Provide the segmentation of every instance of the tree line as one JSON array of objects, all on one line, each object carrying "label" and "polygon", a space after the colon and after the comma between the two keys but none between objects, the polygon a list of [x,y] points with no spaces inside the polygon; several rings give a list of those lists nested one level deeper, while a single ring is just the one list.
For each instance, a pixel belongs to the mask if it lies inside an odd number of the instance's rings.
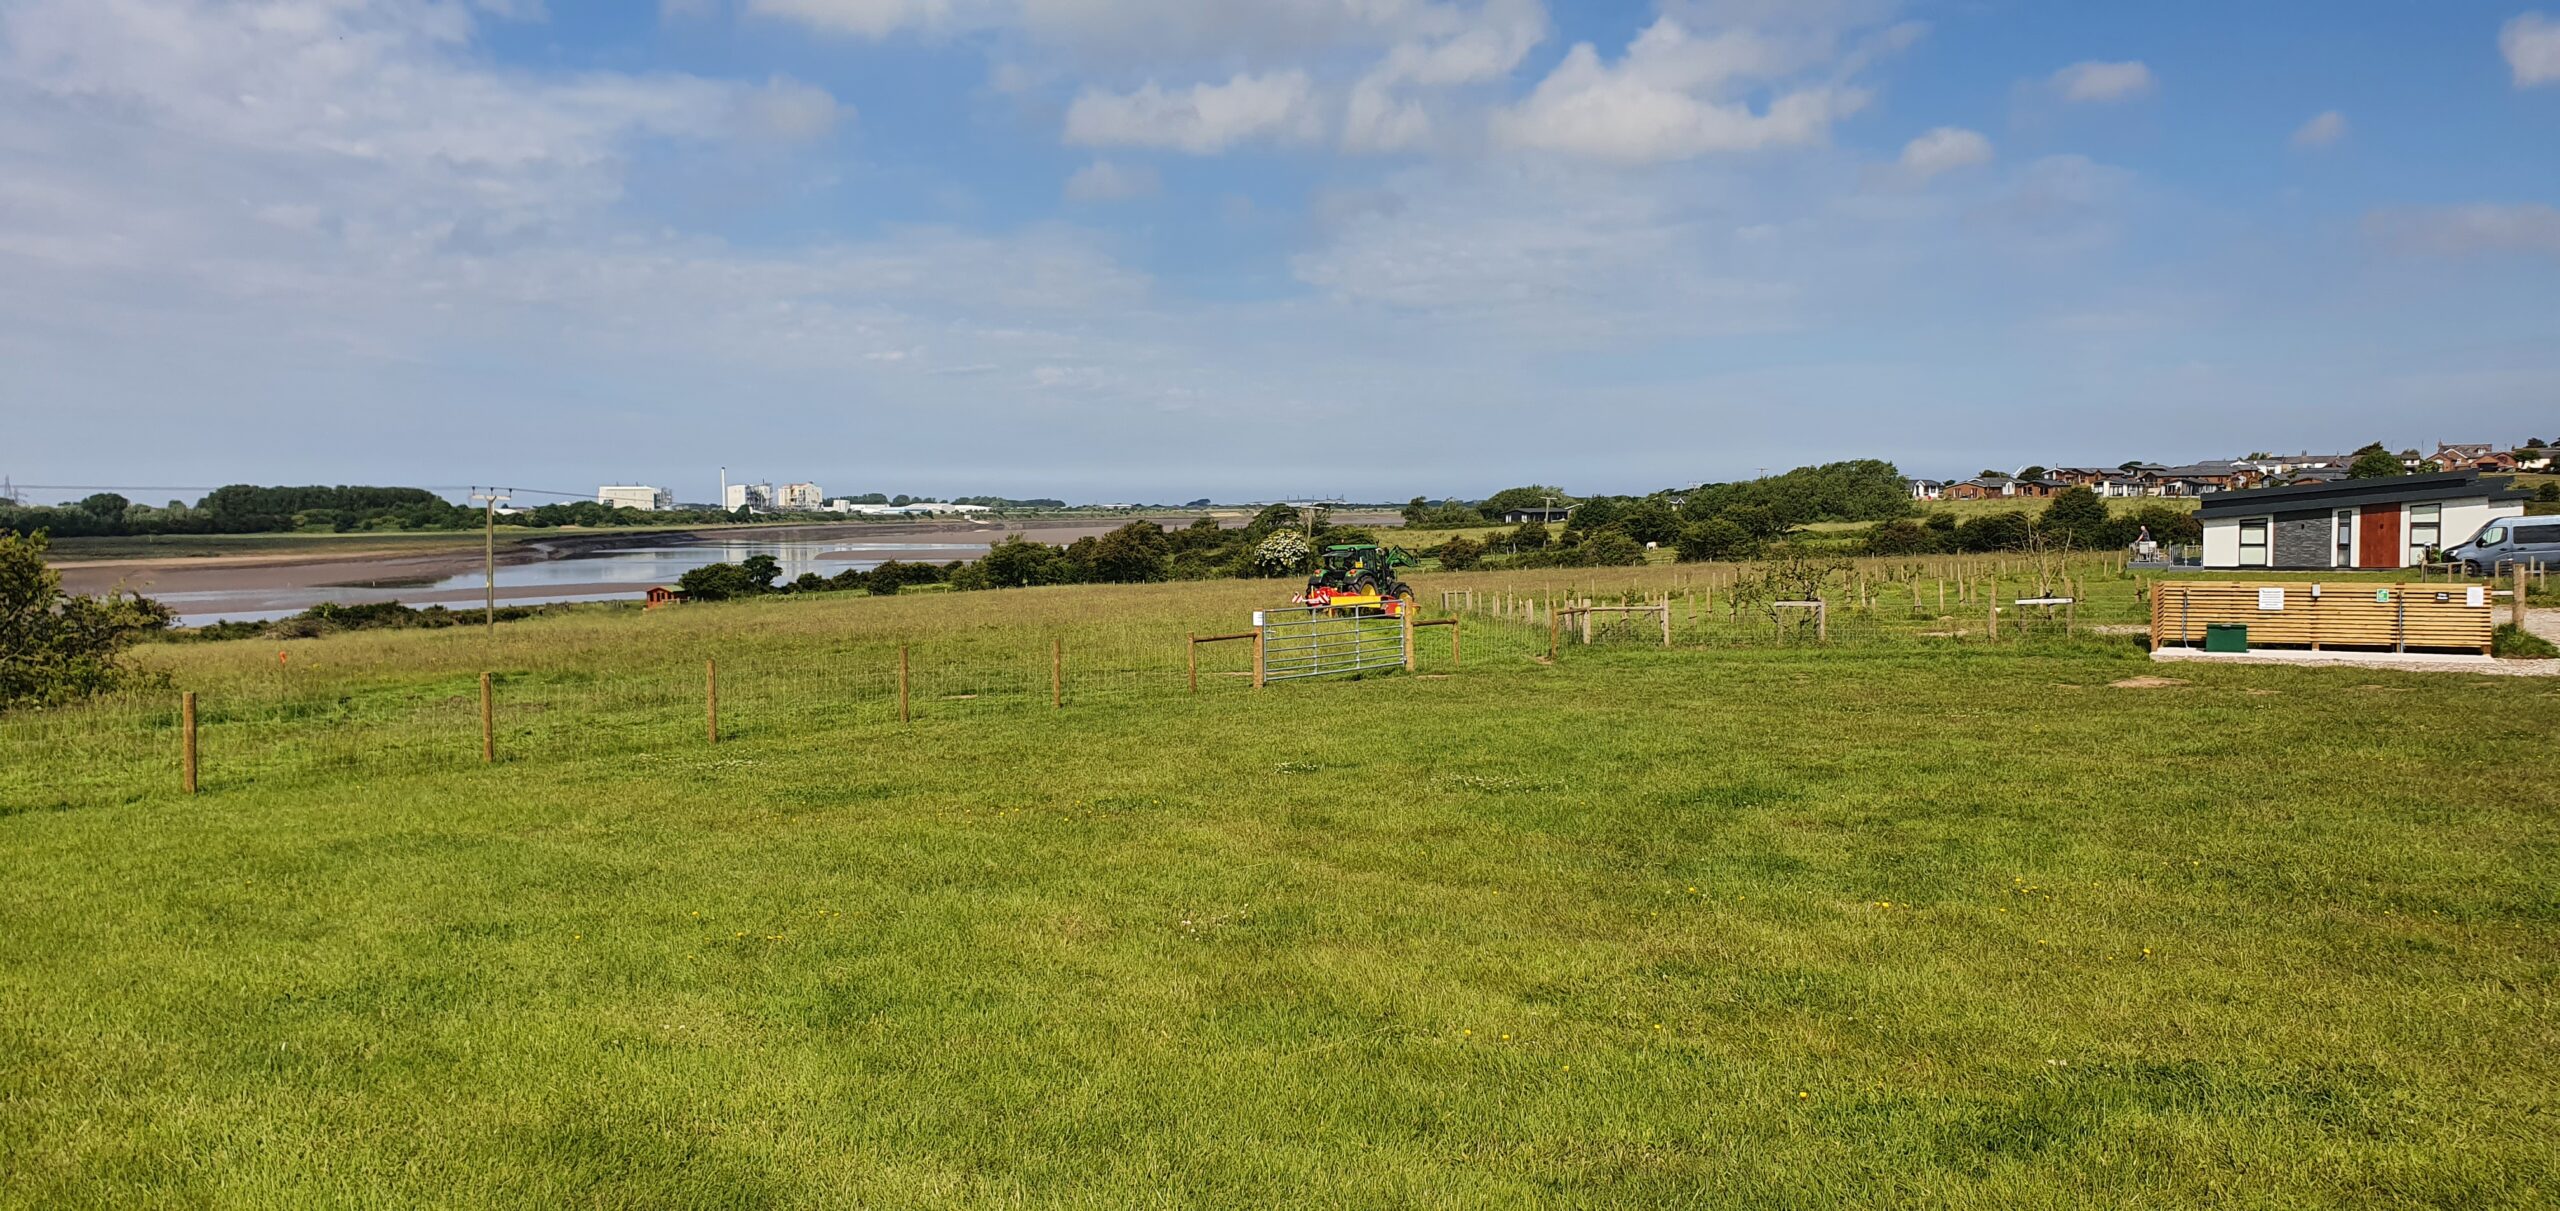
[{"label": "tree line", "polygon": [[1310,570],[1312,552],[1330,544],[1378,541],[1374,532],[1333,524],[1326,509],[1305,512],[1285,504],[1268,506],[1241,528],[1230,528],[1207,516],[1172,530],[1151,521],[1135,521],[1102,534],[1084,536],[1062,546],[1038,542],[1016,535],[995,543],[978,559],[941,564],[889,561],[869,570],[850,569],[828,577],[811,571],[785,582],[779,561],[768,555],[692,569],[675,586],[693,600],[711,601],[791,593],[861,591],[882,596],[925,585],[941,585],[957,591],[1049,585],[1132,583],[1303,575]]}]

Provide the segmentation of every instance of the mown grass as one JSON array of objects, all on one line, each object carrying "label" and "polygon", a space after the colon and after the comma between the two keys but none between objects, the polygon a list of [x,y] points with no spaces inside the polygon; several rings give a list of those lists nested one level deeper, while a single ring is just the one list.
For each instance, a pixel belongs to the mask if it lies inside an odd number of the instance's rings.
[{"label": "mown grass", "polygon": [[[2559,793],[2538,766],[2481,758],[2547,747],[2560,696],[2540,680],[2242,666],[2174,667],[2180,685],[2113,688],[2152,669],[2124,639],[1962,645],[1898,633],[1824,649],[1595,646],[1544,664],[1542,629],[1472,623],[1463,670],[1265,689],[1104,684],[1047,710],[1045,648],[1230,628],[1271,586],[1221,584],[771,603],[541,620],[479,636],[374,633],[296,644],[282,704],[314,704],[326,732],[452,748],[458,757],[267,776],[231,749],[202,797],[148,792],[0,816],[0,1169],[6,1205],[1290,1206],[2540,1206],[2556,1196]],[[938,651],[1037,652],[1019,701],[935,695],[911,724],[784,675],[794,654],[828,648],[868,662],[899,640]],[[248,697],[273,673],[271,644],[155,651],[212,702]],[[787,687],[761,695],[743,670],[728,743],[703,743],[696,695],[704,650]],[[471,681],[488,662],[515,672],[507,752],[479,769]],[[564,743],[580,702],[622,703],[611,742]]]}]

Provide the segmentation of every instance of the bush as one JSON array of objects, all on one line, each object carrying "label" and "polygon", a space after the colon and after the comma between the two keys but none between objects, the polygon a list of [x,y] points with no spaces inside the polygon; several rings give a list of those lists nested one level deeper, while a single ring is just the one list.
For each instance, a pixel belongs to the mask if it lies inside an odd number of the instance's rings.
[{"label": "bush", "polygon": [[1548,546],[1551,540],[1550,532],[1543,523],[1535,521],[1524,521],[1508,537],[1508,544],[1516,551],[1538,551]]},{"label": "bush", "polygon": [[1956,530],[1956,545],[1959,550],[1970,552],[1986,552],[2019,550],[2027,546],[2034,528],[2025,513],[2018,511],[2005,511],[1980,516],[1961,523]]},{"label": "bush", "polygon": [[2064,541],[2074,548],[2089,549],[2112,545],[2113,528],[2106,504],[2094,491],[2084,486],[2074,486],[2056,494],[2045,507],[2040,523],[2041,530],[2051,539]]},{"label": "bush", "polygon": [[121,660],[126,650],[144,635],[166,629],[174,617],[169,608],[141,596],[117,593],[94,599],[62,592],[59,574],[45,562],[47,535],[0,535],[0,709],[21,705],[48,705],[103,692],[131,683],[139,676]]},{"label": "bush", "polygon": [[1311,557],[1310,547],[1303,535],[1295,531],[1273,532],[1255,547],[1251,563],[1262,576],[1277,577],[1306,571]]},{"label": "bush", "polygon": [[1644,549],[1634,539],[1617,530],[1604,530],[1592,535],[1573,550],[1578,559],[1578,566],[1601,567],[1631,566],[1644,563]]},{"label": "bush", "polygon": [[1870,529],[1864,540],[1865,552],[1872,555],[1910,555],[1934,552],[1939,548],[1939,539],[1932,529],[1912,520],[1903,519],[1880,523]]},{"label": "bush", "polygon": [[2545,659],[2560,658],[2560,647],[2540,636],[2524,630],[2512,623],[2499,625],[2493,635],[2492,654],[2497,657],[2511,659]]},{"label": "bush", "polygon": [[1685,562],[1730,561],[1751,558],[1757,551],[1759,544],[1755,536],[1731,517],[1718,516],[1683,527],[1675,542],[1678,559]]},{"label": "bush", "polygon": [[1453,572],[1470,570],[1481,566],[1485,557],[1485,546],[1462,535],[1446,541],[1432,552],[1439,561],[1442,569]]}]

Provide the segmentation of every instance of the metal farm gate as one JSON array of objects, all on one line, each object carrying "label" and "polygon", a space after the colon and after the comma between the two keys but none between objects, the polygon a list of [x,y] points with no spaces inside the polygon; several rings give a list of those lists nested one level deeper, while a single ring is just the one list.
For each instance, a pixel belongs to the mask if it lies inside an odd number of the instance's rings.
[{"label": "metal farm gate", "polygon": [[1410,616],[1389,613],[1380,606],[1296,606],[1258,611],[1253,615],[1257,644],[1257,683],[1410,667],[1411,641]]}]

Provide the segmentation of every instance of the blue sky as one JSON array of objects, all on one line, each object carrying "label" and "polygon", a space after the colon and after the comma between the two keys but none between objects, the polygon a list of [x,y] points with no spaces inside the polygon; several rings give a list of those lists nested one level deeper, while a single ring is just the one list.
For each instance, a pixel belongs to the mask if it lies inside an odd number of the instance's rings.
[{"label": "blue sky", "polygon": [[597,481],[656,482],[707,499],[716,470],[831,489],[1155,499],[1478,494],[1523,481],[1632,492],[1835,458],[1881,455],[1916,473],[2440,440],[2560,439],[2560,14],[2516,3],[2082,4],[1861,0],[666,0],[659,4],[578,0],[0,0],[0,472],[34,483],[491,482],[582,491]]}]

